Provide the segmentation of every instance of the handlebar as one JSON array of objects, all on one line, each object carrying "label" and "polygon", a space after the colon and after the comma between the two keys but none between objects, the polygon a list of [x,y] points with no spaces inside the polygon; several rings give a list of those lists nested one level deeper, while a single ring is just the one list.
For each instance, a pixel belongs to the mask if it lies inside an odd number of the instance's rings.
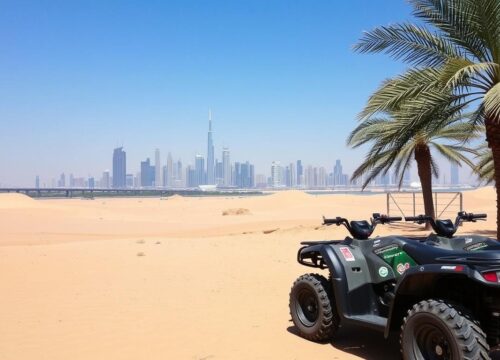
[{"label": "handlebar", "polygon": [[482,213],[478,214],[469,213],[463,212],[459,212],[457,218],[457,220],[459,216],[462,221],[475,222],[475,220],[480,220],[485,219],[487,218],[487,214]]},{"label": "handlebar", "polygon": [[452,237],[462,222],[475,222],[478,220],[484,220],[487,218],[487,214],[482,213],[480,214],[467,213],[467,212],[462,211],[458,213],[454,223],[450,220],[434,220],[431,216],[423,215],[405,217],[405,221],[410,221],[415,222],[419,224],[423,224],[429,222],[436,233],[441,236]]},{"label": "handlebar", "polygon": [[[325,218],[323,215],[323,224],[328,226],[331,225],[338,225],[336,226],[344,225],[348,230],[354,238],[361,239],[367,239],[371,235],[375,228],[379,224],[386,224],[395,221],[401,221],[403,217],[390,217],[386,215],[382,215],[378,213],[374,213],[370,219],[371,225],[366,222],[350,222],[345,218],[340,217],[332,218]],[[359,223],[364,223],[362,226],[366,227],[362,230],[359,229]]]}]

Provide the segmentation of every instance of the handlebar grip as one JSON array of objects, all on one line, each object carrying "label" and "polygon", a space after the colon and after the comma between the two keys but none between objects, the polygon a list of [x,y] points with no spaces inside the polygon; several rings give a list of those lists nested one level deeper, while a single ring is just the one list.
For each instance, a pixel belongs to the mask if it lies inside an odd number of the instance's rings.
[{"label": "handlebar grip", "polygon": [[338,218],[340,217],[336,218],[333,218],[335,219],[329,218],[323,218],[323,224],[326,225],[330,225],[334,224],[339,225],[342,223],[342,218]]},{"label": "handlebar grip", "polygon": [[412,217],[405,217],[405,221],[417,221],[422,219],[420,217],[416,217],[410,216]]},{"label": "handlebar grip", "polygon": [[392,221],[402,221],[402,217],[387,217],[387,221],[391,222]]},{"label": "handlebar grip", "polygon": [[487,218],[487,214],[483,213],[479,214],[472,214],[472,218],[475,219],[483,219]]}]

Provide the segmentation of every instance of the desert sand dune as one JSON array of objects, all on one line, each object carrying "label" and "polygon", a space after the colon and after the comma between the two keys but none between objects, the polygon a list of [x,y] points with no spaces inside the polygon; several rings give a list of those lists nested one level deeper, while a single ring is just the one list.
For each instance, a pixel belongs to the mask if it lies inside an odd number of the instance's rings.
[{"label": "desert sand dune", "polygon": [[[385,342],[380,334],[357,329],[343,329],[331,344],[316,344],[298,337],[288,315],[288,292],[296,276],[311,270],[296,264],[295,257],[300,241],[346,237],[345,228],[321,226],[321,215],[362,219],[385,209],[385,195],[309,195],[299,192],[282,192],[273,195],[250,197],[173,198],[166,201],[150,198],[80,200],[76,199],[48,200],[33,200],[20,195],[0,195],[0,359],[316,359],[398,359],[399,351],[396,339]],[[466,210],[489,213],[489,221],[466,225],[460,231],[482,231],[493,234],[495,229],[495,195],[492,187],[463,193]],[[377,234],[398,233],[425,234],[421,227],[412,224],[377,228]],[[248,209],[252,216],[222,216],[224,209]]]}]

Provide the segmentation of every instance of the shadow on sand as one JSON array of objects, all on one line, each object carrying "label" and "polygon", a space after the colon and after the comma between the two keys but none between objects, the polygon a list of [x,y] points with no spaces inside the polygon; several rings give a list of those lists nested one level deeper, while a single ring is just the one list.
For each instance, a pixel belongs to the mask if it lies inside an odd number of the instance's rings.
[{"label": "shadow on sand", "polygon": [[[394,333],[386,340],[381,333],[369,329],[350,327],[342,327],[335,336],[335,340],[330,343],[332,347],[341,351],[369,360],[393,360],[401,359],[400,348],[398,338],[398,334]],[[489,354],[492,360],[500,360],[500,349],[497,348]],[[286,330],[293,335],[300,336],[295,326],[290,326]]]},{"label": "shadow on sand", "polygon": [[[350,327],[342,327],[335,336],[335,340],[330,343],[332,347],[339,350],[365,359],[376,360],[386,360],[401,359],[398,341],[397,337],[393,336],[387,340],[385,340],[382,334],[373,330]],[[286,329],[290,333],[299,336],[298,330],[295,326],[291,326]]]}]

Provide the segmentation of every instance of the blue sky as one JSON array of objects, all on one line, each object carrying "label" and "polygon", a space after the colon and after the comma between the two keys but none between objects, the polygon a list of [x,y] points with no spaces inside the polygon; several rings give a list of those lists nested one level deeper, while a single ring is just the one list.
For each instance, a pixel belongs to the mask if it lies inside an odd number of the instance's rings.
[{"label": "blue sky", "polygon": [[78,176],[99,175],[111,166],[112,148],[123,144],[127,152],[129,173],[138,171],[140,160],[152,155],[157,146],[165,157],[167,150],[187,165],[198,151],[205,155],[208,107],[213,111],[216,154],[219,159],[222,146],[230,147],[232,160],[255,162],[258,173],[267,173],[272,159],[287,163],[301,158],[305,163],[332,167],[336,158],[343,159],[345,169],[351,172],[360,161],[364,151],[352,151],[345,146],[345,139],[356,123],[355,118],[369,95],[383,79],[401,71],[405,66],[384,56],[354,54],[351,48],[363,32],[379,25],[409,20],[410,7],[403,0],[305,1],[252,0],[244,1],[21,1],[0,1],[0,184],[32,185],[34,176],[39,174],[44,182],[64,171]]}]

